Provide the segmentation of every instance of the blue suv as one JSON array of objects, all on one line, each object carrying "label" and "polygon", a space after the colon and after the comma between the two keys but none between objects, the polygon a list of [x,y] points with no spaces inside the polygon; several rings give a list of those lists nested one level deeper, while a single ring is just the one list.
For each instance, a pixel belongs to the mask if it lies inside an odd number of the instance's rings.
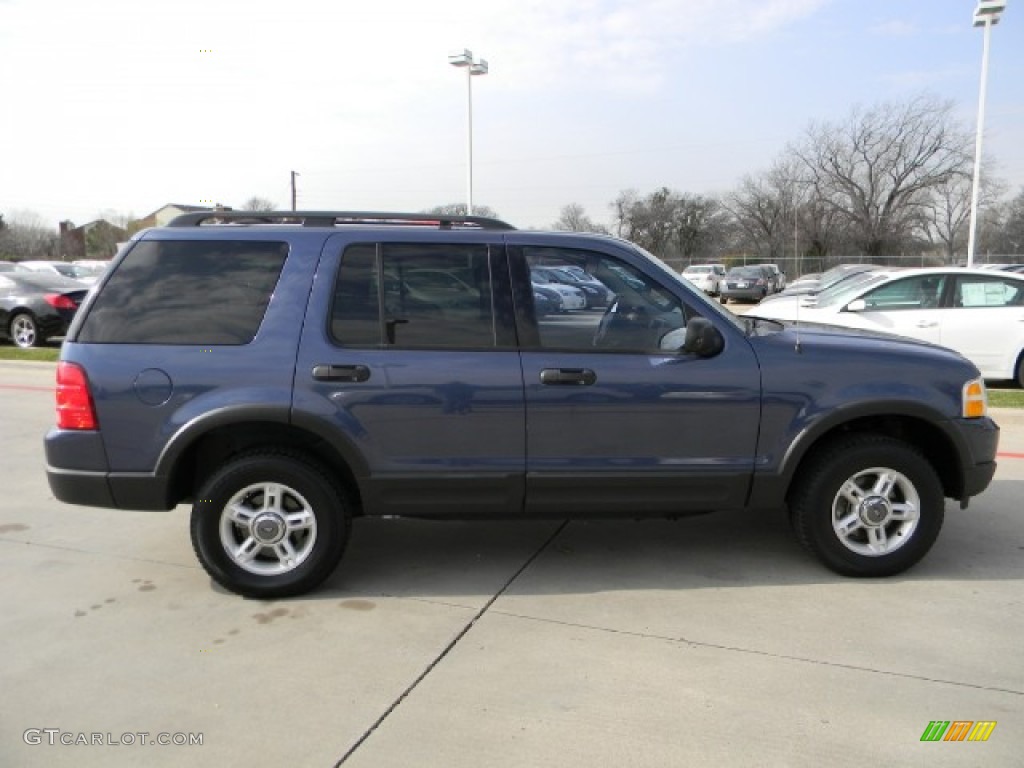
[{"label": "blue suv", "polygon": [[[974,366],[952,351],[895,337],[732,316],[638,246],[604,235],[520,231],[492,218],[334,212],[252,213],[215,211],[186,215],[135,236],[84,302],[62,348],[57,375],[57,424],[45,438],[48,480],[57,499],[74,504],[161,511],[191,503],[191,537],[197,557],[214,581],[246,597],[271,598],[303,593],[328,578],[343,553],[354,517],[391,515],[438,519],[672,517],[718,510],[787,510],[800,542],[831,569],[855,577],[900,573],[924,556],[940,531],[947,496],[962,503],[985,489],[994,474],[998,428],[988,416],[986,389]],[[537,312],[530,272],[552,268],[584,272],[609,292],[606,306],[563,314]]]}]

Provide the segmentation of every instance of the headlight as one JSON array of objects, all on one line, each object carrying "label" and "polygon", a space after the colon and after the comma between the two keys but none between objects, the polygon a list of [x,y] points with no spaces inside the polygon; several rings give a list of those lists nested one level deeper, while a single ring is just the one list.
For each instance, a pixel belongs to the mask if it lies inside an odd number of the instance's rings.
[{"label": "headlight", "polygon": [[965,418],[981,418],[987,415],[987,391],[984,382],[981,378],[968,381],[964,385],[962,391],[962,416]]}]

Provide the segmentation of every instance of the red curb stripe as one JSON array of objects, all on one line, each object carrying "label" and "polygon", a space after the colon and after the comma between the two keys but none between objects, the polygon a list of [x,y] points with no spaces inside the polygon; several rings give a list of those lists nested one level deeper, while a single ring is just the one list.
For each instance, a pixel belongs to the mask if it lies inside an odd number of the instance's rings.
[{"label": "red curb stripe", "polygon": [[997,458],[1003,458],[1024,459],[1024,453],[1002,452],[997,453]]}]

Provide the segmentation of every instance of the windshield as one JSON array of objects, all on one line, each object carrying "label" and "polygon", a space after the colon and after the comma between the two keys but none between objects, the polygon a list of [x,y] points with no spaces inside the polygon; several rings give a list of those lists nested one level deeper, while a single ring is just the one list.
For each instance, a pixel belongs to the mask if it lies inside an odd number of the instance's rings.
[{"label": "windshield", "polygon": [[756,278],[764,277],[760,267],[735,267],[729,271],[728,276],[731,277]]},{"label": "windshield", "polygon": [[865,288],[889,277],[891,273],[885,272],[862,272],[851,275],[819,293],[814,306],[818,308],[843,304],[852,299],[854,295],[860,292]]}]

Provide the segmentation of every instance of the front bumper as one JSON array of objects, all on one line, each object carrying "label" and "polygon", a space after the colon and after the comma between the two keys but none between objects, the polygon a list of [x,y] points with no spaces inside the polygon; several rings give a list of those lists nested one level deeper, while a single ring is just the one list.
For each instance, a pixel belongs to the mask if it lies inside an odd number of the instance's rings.
[{"label": "front bumper", "polygon": [[958,498],[963,501],[984,491],[991,482],[997,466],[996,457],[1000,432],[998,425],[990,417],[981,419],[957,419],[953,422],[955,430],[960,438],[963,449],[962,488]]}]

